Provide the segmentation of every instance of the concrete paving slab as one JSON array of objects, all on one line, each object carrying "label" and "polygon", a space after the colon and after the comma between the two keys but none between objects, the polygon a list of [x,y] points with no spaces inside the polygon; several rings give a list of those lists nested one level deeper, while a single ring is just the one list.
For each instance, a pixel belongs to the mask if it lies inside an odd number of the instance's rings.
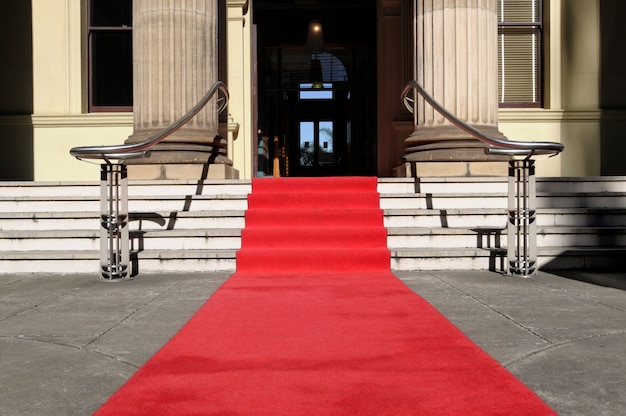
[{"label": "concrete paving slab", "polygon": [[[495,273],[442,271],[438,272],[396,273],[406,284],[436,307],[474,341],[494,357],[532,389],[561,415],[626,415],[626,337],[626,294],[620,282],[626,281],[626,275],[612,273],[608,279],[600,272],[568,272],[561,276],[544,273],[530,279],[516,278]],[[458,296],[451,295],[451,289],[458,291]]]},{"label": "concrete paving slab", "polygon": [[[131,282],[106,283],[85,275],[16,275],[3,277],[0,284],[0,415],[83,415],[92,413],[112,394],[187,321],[228,277],[231,273],[200,273],[172,275],[141,275]],[[531,279],[515,278],[491,272],[473,271],[440,271],[436,272],[397,272],[398,276],[413,290],[432,304],[478,344],[517,376],[562,415],[626,415],[626,316],[626,293],[621,285],[626,281],[626,275],[583,272],[558,275],[543,273]]]},{"label": "concrete paving slab", "polygon": [[0,411],[0,415],[90,415],[112,394],[190,318],[230,274],[226,273],[202,274],[141,276],[132,281],[112,283],[99,281],[92,276],[79,275],[53,276],[35,275],[14,276],[0,284]]}]

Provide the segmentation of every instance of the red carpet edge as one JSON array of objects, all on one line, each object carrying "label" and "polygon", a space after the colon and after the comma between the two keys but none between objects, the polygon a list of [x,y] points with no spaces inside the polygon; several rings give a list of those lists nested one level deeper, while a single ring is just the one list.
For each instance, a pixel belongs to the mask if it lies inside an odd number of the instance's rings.
[{"label": "red carpet edge", "polygon": [[267,179],[254,180],[235,274],[224,283],[177,334],[95,413],[99,415],[505,415],[552,415],[556,414],[520,381],[466,337],[441,314],[394,276],[391,272],[375,178]]}]

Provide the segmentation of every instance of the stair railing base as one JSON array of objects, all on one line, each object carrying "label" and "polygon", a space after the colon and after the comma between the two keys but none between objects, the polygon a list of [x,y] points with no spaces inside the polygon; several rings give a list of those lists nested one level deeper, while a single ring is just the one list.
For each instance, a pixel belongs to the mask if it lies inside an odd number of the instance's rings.
[{"label": "stair railing base", "polygon": [[536,219],[536,188],[534,160],[527,158],[509,161],[508,200],[507,251],[508,263],[508,274],[521,277],[531,277],[537,274],[537,242]]},{"label": "stair railing base", "polygon": [[114,281],[129,280],[133,278],[133,274],[130,265],[129,225],[128,202],[128,189],[127,166],[119,163],[112,163],[108,162],[101,165],[100,200],[100,264],[101,274],[100,279],[106,281]]}]

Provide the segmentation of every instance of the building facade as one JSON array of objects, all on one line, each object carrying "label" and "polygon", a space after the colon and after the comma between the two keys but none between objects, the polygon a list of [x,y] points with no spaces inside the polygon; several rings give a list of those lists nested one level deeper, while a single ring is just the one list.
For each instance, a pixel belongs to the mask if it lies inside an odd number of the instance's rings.
[{"label": "building facade", "polygon": [[[554,141],[566,145],[563,155],[536,164],[538,176],[593,176],[626,174],[626,165],[622,160],[626,122],[626,53],[624,49],[626,5],[622,0],[365,0],[358,1],[226,0],[206,3],[203,24],[176,23],[176,17],[201,3],[176,0],[36,0],[3,5],[1,47],[7,63],[0,68],[3,98],[0,104],[0,180],[73,181],[98,179],[99,167],[72,159],[68,151],[75,146],[123,143],[137,133],[137,115],[146,116],[137,97],[138,80],[137,59],[161,62],[162,72],[145,69],[152,81],[145,81],[144,90],[162,91],[166,82],[175,91],[221,78],[230,90],[229,112],[220,119],[221,132],[229,147],[223,158],[243,178],[272,174],[273,144],[278,142],[281,175],[301,176],[342,174],[394,176],[404,160],[413,158],[424,175],[500,174],[502,165],[451,154],[448,147],[438,145],[454,139],[448,131],[437,139],[419,129],[438,118],[413,117],[402,105],[399,95],[408,81],[419,78],[444,106],[465,120],[514,140]],[[133,50],[132,32],[150,27],[155,30],[140,50]],[[164,9],[162,21],[138,20],[138,10]],[[310,22],[320,22],[324,39],[308,39]],[[204,61],[192,60],[197,55],[174,54],[203,48]],[[173,114],[182,114],[194,97],[190,92],[190,101],[181,101]],[[175,102],[186,94],[178,91],[162,102]],[[163,122],[160,112],[149,122]],[[407,148],[420,150],[417,155],[407,153]]]}]

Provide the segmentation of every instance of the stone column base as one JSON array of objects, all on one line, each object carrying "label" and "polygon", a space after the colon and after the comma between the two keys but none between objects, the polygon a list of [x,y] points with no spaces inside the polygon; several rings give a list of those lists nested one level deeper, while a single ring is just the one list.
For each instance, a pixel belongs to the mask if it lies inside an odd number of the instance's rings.
[{"label": "stone column base", "polygon": [[395,177],[483,177],[487,176],[496,177],[501,177],[508,176],[508,163],[492,161],[490,162],[481,161],[473,162],[466,162],[457,161],[453,162],[406,162],[395,168],[393,173]]},{"label": "stone column base", "polygon": [[218,179],[239,179],[239,172],[230,165],[222,164],[148,164],[144,165],[128,165],[128,180],[170,180],[174,179],[191,180]]}]

